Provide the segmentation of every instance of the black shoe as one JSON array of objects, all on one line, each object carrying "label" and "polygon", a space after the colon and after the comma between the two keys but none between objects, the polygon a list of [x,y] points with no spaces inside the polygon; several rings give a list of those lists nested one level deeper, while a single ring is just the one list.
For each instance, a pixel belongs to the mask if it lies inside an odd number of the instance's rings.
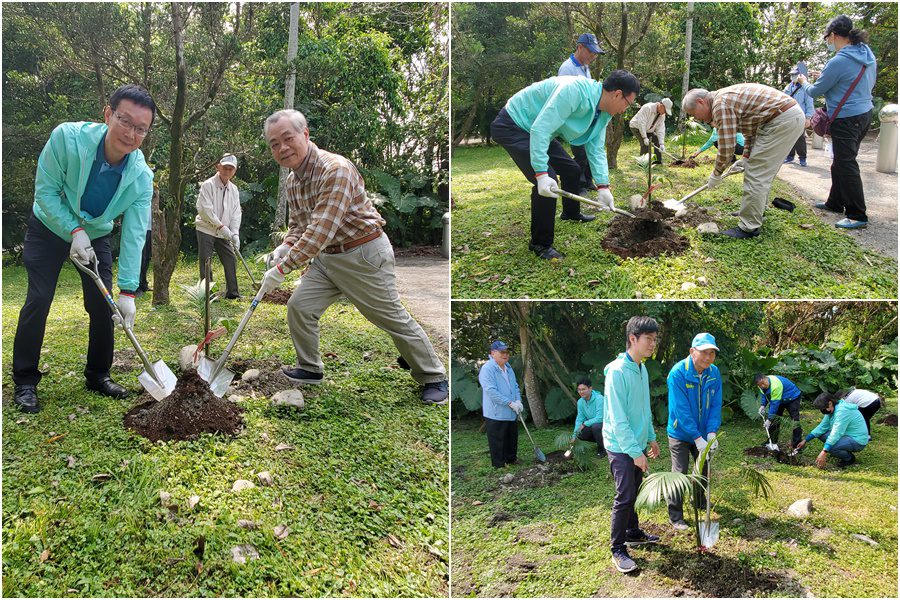
[{"label": "black shoe", "polygon": [[571,216],[565,215],[561,215],[561,220],[581,222],[589,222],[595,220],[597,216],[591,215],[587,215],[579,213],[579,214]]},{"label": "black shoe", "polygon": [[841,209],[836,209],[830,206],[827,203],[824,202],[820,203],[816,203],[815,208],[838,214],[843,214],[845,210]]},{"label": "black shoe", "polygon": [[88,390],[94,391],[102,395],[110,397],[122,399],[127,397],[129,394],[128,390],[124,387],[116,383],[108,376],[107,376],[95,381],[86,380],[86,386]]},{"label": "black shoe", "polygon": [[744,230],[739,227],[735,227],[721,232],[721,235],[732,237],[738,239],[745,239],[757,237],[760,235],[760,228],[755,229],[749,232]]},{"label": "black shoe", "polygon": [[139,288],[135,291],[135,297],[138,298],[142,297],[146,292],[146,290]]},{"label": "black shoe", "polygon": [[550,246],[541,246],[533,244],[529,244],[529,249],[535,253],[540,258],[547,260],[562,260],[566,256],[559,252],[554,248]]},{"label": "black shoe", "polygon": [[227,295],[226,294],[225,299],[234,300],[239,300],[243,298],[240,294],[236,294],[238,295]]},{"label": "black shoe", "polygon": [[660,537],[645,532],[641,530],[637,536],[626,537],[626,546],[630,547],[658,543],[660,542]]},{"label": "black shoe", "polygon": [[657,159],[652,162],[653,165],[659,165],[663,164],[662,160],[658,159]]},{"label": "black shoe", "polygon": [[517,458],[512,461],[508,461],[504,464],[507,466],[520,464],[520,460]]},{"label": "black shoe", "polygon": [[846,460],[840,460],[838,464],[839,467],[844,468],[848,467],[856,463],[856,460],[855,455],[851,454],[850,459]]},{"label": "black shoe", "polygon": [[17,385],[15,388],[14,399],[14,403],[19,407],[22,412],[32,414],[40,412],[40,406],[36,390],[36,386],[32,385]]},{"label": "black shoe", "polygon": [[427,404],[443,405],[447,403],[449,395],[448,388],[448,380],[442,380],[444,381],[429,383],[425,384],[420,398]]},{"label": "black shoe", "polygon": [[323,373],[319,373],[311,372],[301,368],[292,368],[282,367],[281,370],[286,377],[292,381],[300,383],[313,384],[321,384],[323,380]]},{"label": "black shoe", "polygon": [[410,366],[403,356],[399,356],[397,359],[397,363],[401,369],[406,370],[410,370]]},{"label": "black shoe", "polygon": [[607,456],[607,452],[604,450],[598,450],[596,454],[597,457],[605,457]]}]

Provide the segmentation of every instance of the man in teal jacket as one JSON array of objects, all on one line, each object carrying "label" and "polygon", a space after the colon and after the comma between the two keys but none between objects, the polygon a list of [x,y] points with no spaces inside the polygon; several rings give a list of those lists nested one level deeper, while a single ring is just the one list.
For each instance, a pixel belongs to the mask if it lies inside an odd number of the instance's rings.
[{"label": "man in teal jacket", "polygon": [[846,467],[856,463],[855,453],[859,452],[865,448],[869,438],[864,417],[860,413],[857,405],[844,401],[840,401],[835,405],[831,397],[825,393],[814,399],[813,405],[825,415],[820,424],[796,447],[803,448],[811,439],[818,438],[824,442],[824,447],[816,460],[816,465],[820,468],[825,468],[828,453],[839,459],[839,467]]},{"label": "man in teal jacket", "polygon": [[[667,431],[673,472],[687,473],[691,456],[696,461],[707,445],[711,444],[707,458],[711,457],[718,445],[716,438],[721,422],[722,400],[722,381],[718,369],[714,364],[718,350],[714,337],[708,333],[699,333],[694,337],[688,356],[674,365],[667,376],[668,396],[668,422]],[[688,526],[684,520],[682,495],[668,499],[668,509],[670,520],[676,530],[687,530]],[[702,486],[695,486],[693,497],[697,508],[706,506]],[[708,475],[708,462],[704,467],[703,474]]]},{"label": "man in teal jacket", "polygon": [[659,326],[654,319],[644,316],[634,316],[626,324],[626,350],[605,367],[605,396],[604,425],[602,434],[615,485],[615,495],[611,518],[611,540],[612,560],[618,572],[629,573],[638,567],[627,552],[627,547],[659,542],[659,537],[646,533],[639,528],[638,516],[634,506],[643,475],[648,469],[648,458],[659,457],[659,449],[652,423],[648,372],[642,362],[654,354]]},{"label": "man in teal jacket", "polygon": [[[69,257],[89,266],[96,261],[105,287],[112,289],[112,260],[110,238],[114,220],[122,216],[118,278],[120,291],[117,302],[128,327],[133,327],[135,315],[135,292],[139,286],[142,251],[150,221],[153,176],[139,148],[149,131],[156,114],[156,106],[148,91],[136,85],[124,85],[113,93],[104,112],[105,124],[82,122],[63,123],[54,129],[39,158],[35,184],[35,198],[25,237],[23,259],[28,276],[27,296],[19,315],[13,353],[14,402],[24,412],[35,413],[40,410],[36,387],[41,379],[39,361],[46,323],[61,268]],[[85,308],[90,318],[86,368],[84,372],[87,388],[104,395],[120,398],[127,396],[127,390],[109,377],[113,358],[114,331],[109,307],[93,281],[80,271]]]},{"label": "man in teal jacket", "polygon": [[[563,189],[574,194],[579,194],[582,170],[555,138],[560,137],[572,145],[585,147],[599,202],[609,208],[613,208],[613,196],[609,188],[609,177],[605,146],[606,128],[611,117],[623,113],[634,100],[640,88],[637,78],[625,70],[616,70],[601,82],[583,77],[553,77],[533,84],[516,93],[499,113],[491,125],[491,138],[505,148],[520,170],[533,185],[531,193],[531,236],[529,248],[541,258],[549,260],[565,258],[553,247],[555,223],[556,200],[559,190],[556,179],[558,174]],[[582,216],[576,201],[563,199],[562,219],[589,222],[593,217]]]},{"label": "man in teal jacket", "polygon": [[571,440],[580,439],[586,441],[594,441],[597,445],[597,456],[607,456],[604,448],[602,435],[605,399],[603,395],[593,389],[590,378],[582,378],[577,383],[576,389],[579,396],[577,404],[577,416]]}]

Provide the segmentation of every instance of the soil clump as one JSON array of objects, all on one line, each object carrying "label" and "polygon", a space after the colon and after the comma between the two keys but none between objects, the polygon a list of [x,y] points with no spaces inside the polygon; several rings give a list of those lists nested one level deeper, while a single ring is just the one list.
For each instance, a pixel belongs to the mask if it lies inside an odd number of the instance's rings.
[{"label": "soil clump", "polygon": [[292,294],[291,290],[279,288],[267,293],[261,301],[269,303],[282,305],[286,305]]},{"label": "soil clump", "polygon": [[664,207],[660,202],[652,200],[647,208],[634,210],[635,219],[622,215],[615,217],[609,226],[608,231],[601,244],[604,249],[623,258],[655,256],[663,254],[677,255],[685,252],[689,246],[689,240],[677,233],[665,220],[674,217],[675,211]]}]

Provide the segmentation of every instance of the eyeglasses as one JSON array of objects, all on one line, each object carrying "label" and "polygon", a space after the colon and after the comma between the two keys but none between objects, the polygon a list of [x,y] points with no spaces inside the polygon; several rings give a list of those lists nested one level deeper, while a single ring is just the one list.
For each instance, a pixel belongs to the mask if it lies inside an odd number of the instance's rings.
[{"label": "eyeglasses", "polygon": [[146,136],[150,133],[151,129],[136,126],[129,118],[113,111],[113,113],[119,121],[123,127],[129,130],[132,130],[136,136],[142,138]]}]

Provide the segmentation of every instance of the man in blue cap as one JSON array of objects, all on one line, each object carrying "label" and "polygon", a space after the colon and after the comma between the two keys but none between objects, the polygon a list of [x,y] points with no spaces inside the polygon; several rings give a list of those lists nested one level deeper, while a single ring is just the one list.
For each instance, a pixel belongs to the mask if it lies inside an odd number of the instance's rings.
[{"label": "man in blue cap", "polygon": [[790,83],[785,87],[784,92],[796,100],[804,112],[806,119],[804,126],[797,141],[788,154],[783,163],[793,163],[795,152],[799,158],[799,165],[802,167],[807,167],[806,128],[810,128],[810,120],[814,114],[813,98],[808,93],[799,82],[800,75],[806,76],[808,73],[806,65],[801,61],[796,64],[790,72]]},{"label": "man in blue cap", "polygon": [[[722,398],[722,381],[718,369],[714,364],[718,350],[714,337],[708,333],[699,333],[694,337],[687,357],[674,365],[668,375],[668,423],[667,430],[673,471],[687,474],[691,456],[696,461],[707,445],[711,444],[708,457],[712,456],[718,445],[716,438],[721,422]],[[671,523],[676,530],[685,530],[689,528],[684,519],[682,495],[669,498],[668,510]],[[694,486],[694,505],[699,508],[706,506],[702,486]],[[704,467],[703,474],[708,475],[708,462]]]},{"label": "man in blue cap", "polygon": [[[584,33],[578,37],[576,50],[563,62],[558,71],[558,76],[571,76],[591,78],[590,65],[600,54],[606,54],[599,46],[596,36],[590,33]],[[592,180],[589,161],[583,145],[572,145],[571,147],[575,161],[582,168],[581,195],[586,195],[584,191],[590,189]],[[582,219],[586,221],[593,220],[594,216],[584,215]]]},{"label": "man in blue cap", "polygon": [[513,371],[509,364],[509,348],[504,342],[497,340],[490,345],[490,359],[480,368],[479,381],[483,391],[483,415],[485,422],[492,465],[496,468],[502,468],[508,464],[518,463],[517,454],[518,430],[517,417],[523,410],[520,389]]},{"label": "man in blue cap", "polygon": [[786,410],[789,414],[794,424],[790,450],[797,448],[802,438],[802,429],[800,423],[800,413],[801,393],[797,385],[785,377],[774,375],[765,376],[758,372],[754,377],[754,382],[760,390],[760,402],[759,415],[765,419],[764,425],[772,444],[777,445],[780,429],[780,425],[774,415],[782,416]]}]

